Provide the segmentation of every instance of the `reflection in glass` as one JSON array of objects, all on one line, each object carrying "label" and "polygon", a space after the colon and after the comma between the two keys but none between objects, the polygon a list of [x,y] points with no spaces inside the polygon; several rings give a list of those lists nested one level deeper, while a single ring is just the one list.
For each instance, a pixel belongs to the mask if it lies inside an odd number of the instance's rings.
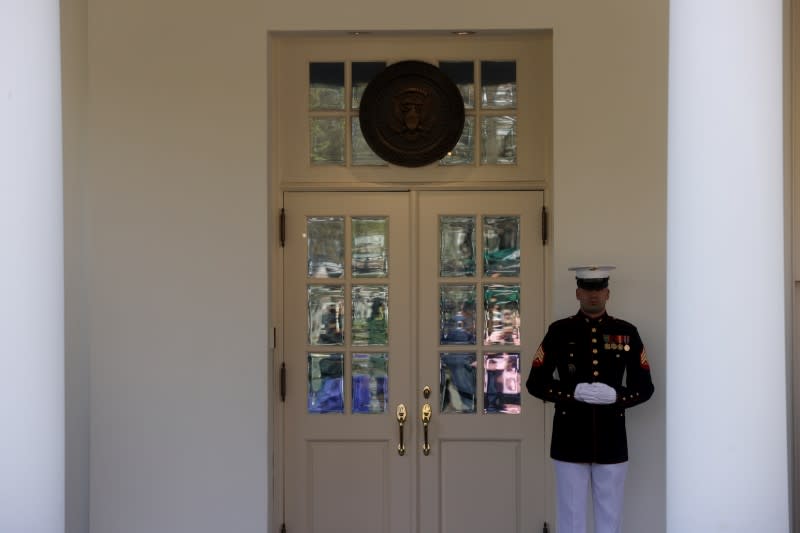
[{"label": "reflection in glass", "polygon": [[474,161],[475,148],[474,143],[475,117],[471,116],[466,116],[464,126],[461,136],[455,147],[444,157],[438,162],[442,165],[472,165]]},{"label": "reflection in glass", "polygon": [[308,413],[344,413],[343,390],[343,353],[308,353]]},{"label": "reflection in glass", "polygon": [[475,275],[475,216],[441,216],[439,220],[440,242],[440,277],[463,277]]},{"label": "reflection in glass", "polygon": [[483,225],[484,275],[489,277],[518,276],[520,272],[520,253],[519,216],[483,216]]},{"label": "reflection in glass", "polygon": [[487,109],[510,108],[516,108],[516,63],[513,61],[481,61],[481,103],[482,107]]},{"label": "reflection in glass", "polygon": [[313,345],[343,345],[344,311],[344,290],[343,286],[308,285],[308,344]]},{"label": "reflection in glass", "polygon": [[366,140],[360,127],[360,119],[355,116],[352,120],[352,145],[351,164],[363,166],[374,165],[387,166],[387,163],[383,160],[371,149]]},{"label": "reflection in glass", "polygon": [[385,68],[385,62],[352,62],[352,109],[358,109],[359,107],[361,98],[366,87],[373,78]]},{"label": "reflection in glass", "polygon": [[440,344],[444,345],[459,344],[475,344],[476,338],[475,331],[476,289],[475,285],[442,285],[440,287]]},{"label": "reflection in glass", "polygon": [[307,275],[312,278],[339,278],[343,275],[344,249],[344,217],[307,217],[306,225],[307,251]]},{"label": "reflection in glass", "polygon": [[470,109],[474,108],[475,100],[474,67],[473,62],[459,61],[441,61],[438,68],[449,77],[455,84],[458,87],[464,101],[464,105],[466,109]]},{"label": "reflection in glass", "polygon": [[488,285],[484,287],[484,304],[485,328],[484,345],[520,345],[520,320],[519,307],[520,285],[514,285]]},{"label": "reflection in glass", "polygon": [[386,345],[388,341],[388,325],[389,321],[388,300],[388,286],[382,285],[361,285],[352,287],[352,345]]},{"label": "reflection in glass", "polygon": [[388,217],[352,217],[352,277],[386,277],[388,273]]},{"label": "reflection in glass", "polygon": [[344,110],[344,62],[312,62],[309,66],[309,109],[314,110]]},{"label": "reflection in glass", "polygon": [[519,353],[486,353],[484,357],[484,413],[500,413],[519,414],[521,410],[521,404],[520,387],[521,383],[520,370],[520,360]]},{"label": "reflection in glass", "polygon": [[388,353],[353,353],[352,358],[352,392],[353,398],[352,413],[381,413],[385,412],[389,400],[388,395]]},{"label": "reflection in glass", "polygon": [[517,157],[516,138],[516,116],[491,116],[481,118],[481,164],[511,165],[516,164]]},{"label": "reflection in glass", "polygon": [[312,165],[342,165],[346,162],[344,161],[345,131],[345,118],[311,118],[309,126],[310,128],[310,160]]},{"label": "reflection in glass", "polygon": [[440,353],[440,378],[439,389],[441,402],[440,407],[440,413],[475,413],[476,409],[476,353]]}]

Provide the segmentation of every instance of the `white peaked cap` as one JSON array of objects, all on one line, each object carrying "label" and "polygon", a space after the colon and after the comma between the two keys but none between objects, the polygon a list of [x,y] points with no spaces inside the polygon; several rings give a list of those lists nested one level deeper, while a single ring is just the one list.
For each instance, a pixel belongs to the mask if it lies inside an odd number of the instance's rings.
[{"label": "white peaked cap", "polygon": [[584,279],[588,280],[595,279],[605,279],[609,277],[611,271],[615,269],[615,266],[607,265],[586,265],[584,266],[575,266],[568,269],[570,271],[574,271],[577,279]]}]

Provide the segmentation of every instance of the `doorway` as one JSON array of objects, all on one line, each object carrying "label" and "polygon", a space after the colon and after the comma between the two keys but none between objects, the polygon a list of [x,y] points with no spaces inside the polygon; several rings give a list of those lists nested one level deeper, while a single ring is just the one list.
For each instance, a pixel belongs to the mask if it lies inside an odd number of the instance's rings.
[{"label": "doorway", "polygon": [[524,382],[534,353],[544,333],[544,248],[541,238],[542,191],[458,191],[413,190],[390,192],[284,192],[285,230],[283,261],[282,360],[285,370],[285,400],[281,405],[283,521],[288,530],[312,533],[365,532],[526,532],[540,530],[545,521],[546,455],[544,404],[524,392]]}]

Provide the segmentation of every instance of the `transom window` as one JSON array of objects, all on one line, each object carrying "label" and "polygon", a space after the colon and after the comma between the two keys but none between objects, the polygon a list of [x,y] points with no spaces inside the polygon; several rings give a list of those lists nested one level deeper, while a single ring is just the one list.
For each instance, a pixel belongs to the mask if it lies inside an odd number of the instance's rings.
[{"label": "transom window", "polygon": [[[437,65],[459,88],[465,105],[465,123],[461,138],[451,152],[440,161],[439,165],[517,165],[517,81],[515,60],[486,60],[458,61],[442,60]],[[361,131],[358,114],[361,97],[368,83],[389,64],[385,61],[328,61],[309,63],[308,75],[310,164],[316,165],[361,166],[383,166],[387,165],[369,147]]]},{"label": "transom window", "polygon": [[[486,185],[492,183],[548,183],[552,176],[553,128],[552,32],[543,30],[462,37],[446,32],[439,34],[373,34],[353,36],[325,34],[275,34],[270,43],[271,69],[269,158],[271,179],[285,187],[350,187],[359,189],[409,183]],[[459,89],[464,99],[465,125],[460,138],[452,150],[439,161],[414,168],[388,163],[373,153],[363,136],[359,122],[359,106],[367,85],[389,65],[410,60],[436,65]]]}]

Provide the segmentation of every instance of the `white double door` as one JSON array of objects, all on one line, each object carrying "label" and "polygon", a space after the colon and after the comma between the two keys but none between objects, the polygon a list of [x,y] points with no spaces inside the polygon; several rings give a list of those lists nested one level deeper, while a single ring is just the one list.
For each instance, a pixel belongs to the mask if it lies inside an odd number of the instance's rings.
[{"label": "white double door", "polygon": [[282,407],[282,473],[284,522],[289,533],[427,533],[540,532],[545,519],[546,455],[544,405],[525,392],[524,382],[544,328],[543,253],[541,226],[542,193],[538,191],[414,191],[410,192],[287,192],[283,198],[286,216],[281,356],[286,369],[286,397]]}]

